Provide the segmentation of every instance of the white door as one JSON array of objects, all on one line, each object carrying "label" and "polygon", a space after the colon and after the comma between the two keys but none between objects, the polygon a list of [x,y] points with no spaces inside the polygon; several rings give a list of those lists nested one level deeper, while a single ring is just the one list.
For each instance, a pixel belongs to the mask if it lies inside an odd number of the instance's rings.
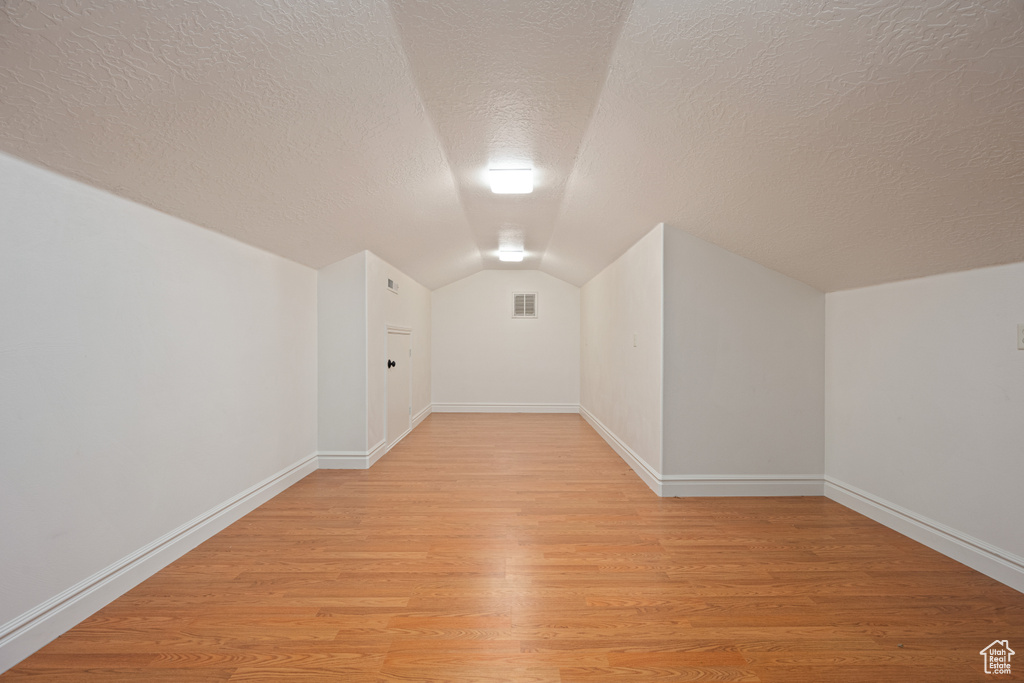
[{"label": "white door", "polygon": [[387,368],[387,442],[389,448],[401,438],[411,427],[411,376],[410,333],[389,330],[387,346],[388,359]]}]

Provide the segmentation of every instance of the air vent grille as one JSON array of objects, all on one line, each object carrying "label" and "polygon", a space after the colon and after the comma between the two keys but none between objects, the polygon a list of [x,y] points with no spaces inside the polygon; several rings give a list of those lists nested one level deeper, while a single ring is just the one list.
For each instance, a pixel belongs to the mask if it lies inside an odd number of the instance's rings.
[{"label": "air vent grille", "polygon": [[513,318],[537,318],[537,293],[513,293]]}]

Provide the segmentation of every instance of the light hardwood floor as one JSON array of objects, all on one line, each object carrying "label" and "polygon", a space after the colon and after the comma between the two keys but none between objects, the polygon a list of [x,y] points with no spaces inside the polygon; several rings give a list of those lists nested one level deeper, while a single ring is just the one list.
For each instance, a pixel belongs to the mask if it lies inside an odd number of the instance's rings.
[{"label": "light hardwood floor", "polygon": [[[678,681],[868,682],[1024,680],[1024,596],[822,497],[658,499],[577,415],[474,415],[434,414],[369,471],[317,471],[114,602],[7,673],[2,683],[28,677],[57,681],[535,681],[539,682]],[[1022,653],[1011,678],[984,675],[979,650],[999,637]]]}]

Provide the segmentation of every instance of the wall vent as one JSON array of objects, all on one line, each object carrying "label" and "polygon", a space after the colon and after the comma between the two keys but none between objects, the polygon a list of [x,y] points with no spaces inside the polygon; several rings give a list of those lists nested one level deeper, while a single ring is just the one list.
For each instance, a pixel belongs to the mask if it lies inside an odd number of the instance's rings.
[{"label": "wall vent", "polygon": [[537,293],[513,293],[513,309],[512,318],[537,318]]},{"label": "wall vent", "polygon": [[398,284],[393,279],[389,278],[387,280],[387,286],[390,291],[397,294],[398,292]]}]

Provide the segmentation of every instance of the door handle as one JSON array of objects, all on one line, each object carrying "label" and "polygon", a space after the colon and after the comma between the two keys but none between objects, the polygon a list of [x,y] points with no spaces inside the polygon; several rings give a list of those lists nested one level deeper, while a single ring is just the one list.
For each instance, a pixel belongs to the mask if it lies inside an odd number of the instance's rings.
[{"label": "door handle", "polygon": [[389,369],[396,366],[396,362],[394,361],[389,359],[388,362],[387,366],[388,368]]}]

